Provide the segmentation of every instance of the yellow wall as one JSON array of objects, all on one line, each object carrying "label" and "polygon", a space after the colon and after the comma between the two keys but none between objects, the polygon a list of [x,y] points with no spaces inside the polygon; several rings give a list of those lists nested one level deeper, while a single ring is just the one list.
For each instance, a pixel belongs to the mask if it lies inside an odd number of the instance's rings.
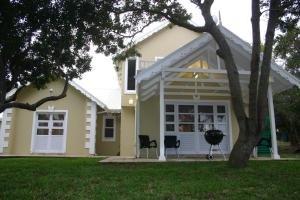
[{"label": "yellow wall", "polygon": [[[137,44],[136,49],[141,55],[140,60],[150,60],[154,61],[156,57],[165,57],[179,48],[190,42],[200,36],[199,34],[181,27],[175,26],[169,26],[155,33],[141,42]],[[129,99],[136,99],[136,94],[124,94],[124,86],[125,66],[124,62],[119,63],[120,72],[119,72],[121,87],[122,95],[121,99],[122,99],[121,105],[128,107],[134,107],[135,104],[128,104]]]},{"label": "yellow wall", "polygon": [[[73,87],[70,85],[66,97],[60,100],[46,103],[39,107],[37,110],[48,110],[48,106],[53,106],[55,110],[68,110],[67,127],[66,150],[65,155],[80,156],[89,156],[89,149],[85,147],[85,143],[90,140],[85,137],[87,133],[86,128],[87,123],[86,120],[86,115],[87,103],[91,101]],[[32,129],[34,114],[34,112],[26,110],[17,109],[13,109],[12,122],[8,148],[4,148],[4,154],[23,155],[29,155],[31,148]],[[30,86],[24,89],[19,95],[19,101],[32,103],[44,97],[49,95],[49,89],[53,88],[53,95],[56,95],[60,93],[64,85],[64,81],[56,81],[48,84],[47,88],[39,91]],[[98,141],[102,132],[102,116],[98,115],[96,134],[96,153],[106,154],[107,153],[106,149],[111,151],[115,156],[119,150],[118,144],[119,140],[118,137],[114,145],[105,145]],[[117,137],[119,134],[119,120],[117,120]],[[101,108],[97,107],[98,112],[104,110]]]},{"label": "yellow wall", "polygon": [[[155,33],[141,42],[137,44],[137,50],[141,55],[140,60],[150,60],[154,61],[156,57],[165,57],[174,51],[200,36],[198,35],[200,34],[177,26],[169,26]],[[136,98],[136,94],[124,94],[124,85],[125,67],[124,62],[119,64],[119,77],[121,85],[121,94],[122,92],[121,101],[122,108],[121,119],[121,151],[121,155],[131,156],[135,156],[135,131],[134,133],[135,125],[135,114],[134,110]],[[129,104],[129,99],[133,99],[133,104]],[[141,117],[141,123],[145,123]],[[154,109],[159,109],[157,105]],[[147,106],[142,109],[146,109]],[[153,130],[151,134],[154,134]],[[151,126],[148,127],[151,128]]]},{"label": "yellow wall", "polygon": [[128,156],[132,157],[136,156],[136,151],[135,124],[135,109],[131,107],[122,107],[121,116],[121,127],[120,146],[120,155],[123,156]]},{"label": "yellow wall", "polygon": [[113,114],[116,118],[115,117],[116,121],[116,140],[114,141],[104,141],[102,140],[103,130],[103,115],[106,115],[102,113],[100,114],[98,114],[97,118],[96,137],[96,153],[97,155],[108,156],[116,156],[120,154],[120,117],[121,117],[119,113],[117,114]]}]

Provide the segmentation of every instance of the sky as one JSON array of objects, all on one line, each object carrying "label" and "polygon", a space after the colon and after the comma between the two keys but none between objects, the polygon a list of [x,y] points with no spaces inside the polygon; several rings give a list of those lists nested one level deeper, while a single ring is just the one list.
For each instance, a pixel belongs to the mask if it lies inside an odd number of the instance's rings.
[{"label": "sky", "polygon": [[[106,104],[110,107],[115,107],[120,100],[120,90],[119,85],[112,61],[110,57],[105,57],[104,55],[92,53],[93,59],[91,64],[93,69],[82,76],[82,80],[74,80],[78,83],[92,93],[98,93],[97,97],[101,96],[100,100]],[[224,26],[243,39],[251,44],[252,33],[251,35],[251,0],[215,0],[211,10],[212,15],[219,16],[219,10],[221,14],[222,25]],[[186,9],[193,15],[192,22],[202,26],[204,23],[203,19],[202,19],[200,10],[193,4],[188,0],[179,0]],[[261,25],[261,33],[265,32],[266,23],[266,19],[262,18]],[[145,30],[142,34],[146,34],[156,28],[152,26]],[[262,40],[264,39],[262,36]]]}]

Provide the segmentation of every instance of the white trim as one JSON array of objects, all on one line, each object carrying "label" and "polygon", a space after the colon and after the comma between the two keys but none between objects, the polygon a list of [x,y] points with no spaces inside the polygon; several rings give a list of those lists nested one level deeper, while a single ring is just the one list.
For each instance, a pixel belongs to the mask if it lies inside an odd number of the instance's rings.
[{"label": "white trim", "polygon": [[[209,79],[211,78],[203,79],[199,78],[195,80],[194,78],[166,78],[165,81],[168,82],[192,82],[209,83],[229,83],[228,79]],[[249,81],[247,80],[240,80],[240,84],[241,83],[249,84]]]},{"label": "white trim", "polygon": [[164,57],[159,56],[155,56],[155,62],[156,62],[163,59]]},{"label": "white trim", "polygon": [[268,90],[268,106],[270,118],[271,132],[272,150],[272,158],[275,159],[280,159],[280,157],[278,153],[277,141],[276,132],[275,116],[274,112],[273,97],[272,91],[272,87],[273,86],[269,85]]},{"label": "white trim", "polygon": [[[162,71],[169,72],[174,72],[191,73],[200,73],[217,74],[227,74],[227,70],[220,70],[216,69],[218,70],[212,69],[204,69],[188,68],[167,68]],[[239,74],[242,75],[250,75],[251,73],[250,71],[246,70],[238,70]]]},{"label": "white trim", "polygon": [[[178,96],[184,96],[188,95],[192,96],[196,94],[193,92],[165,92],[165,95]],[[201,96],[218,96],[227,97],[231,96],[230,93],[198,93],[201,99]]]},{"label": "white trim", "polygon": [[4,146],[5,140],[4,142],[5,135],[4,137],[5,133],[5,128],[7,115],[7,111],[6,109],[3,113],[2,122],[1,122],[0,137],[0,153],[3,153],[4,151]]},{"label": "white trim", "polygon": [[98,105],[104,109],[104,110],[109,111],[108,107],[101,101],[86,90],[79,85],[73,81],[68,82],[76,89],[79,91],[85,96],[92,101],[96,102],[97,104]]},{"label": "white trim", "polygon": [[141,101],[145,101],[149,99],[157,93],[154,91],[153,92],[141,98]]},{"label": "white trim", "polygon": [[[163,88],[168,89],[180,89],[189,90],[193,89],[202,90],[216,90],[225,91],[229,91],[229,87],[217,86],[219,87],[211,86],[195,86],[179,85],[167,85]],[[199,94],[201,94],[200,92]]]},{"label": "white trim", "polygon": [[[31,153],[66,153],[67,138],[68,128],[67,130],[68,118],[68,110],[38,110],[33,113],[32,136],[31,141]],[[51,114],[58,113],[64,113],[65,116],[64,121],[65,122],[63,128],[64,132],[63,139],[63,149],[62,151],[44,150],[34,150],[34,146],[36,133],[37,127],[37,117],[39,113],[47,113]]]},{"label": "white trim", "polygon": [[139,90],[138,85],[136,85],[137,89],[136,87],[137,94],[135,110],[135,138],[136,142],[135,140],[136,146],[136,157],[138,158],[140,157],[140,153],[139,142],[138,135],[140,135],[140,107]]},{"label": "white trim", "polygon": [[[96,128],[97,112],[97,106],[95,102],[89,102],[91,103],[90,107],[91,105],[91,117],[89,121],[90,121],[91,129],[90,128],[89,141],[89,154],[95,154],[96,137]],[[88,123],[88,120],[87,121]]]},{"label": "white trim", "polygon": [[[102,141],[107,142],[115,142],[116,140],[116,116],[114,115],[103,115],[103,120],[102,135]],[[105,130],[106,126],[105,125],[105,120],[107,119],[113,119],[113,137],[111,138],[106,138],[105,135]],[[111,128],[110,126],[109,128]]]},{"label": "white trim", "polygon": [[[125,74],[123,81],[124,79],[124,94],[136,94],[136,87],[135,90],[129,90],[127,89],[128,83],[128,60],[133,59],[131,60],[135,59],[136,61],[136,71],[135,75],[137,76],[137,72],[139,69],[139,57],[135,56],[137,57],[126,58],[125,63],[124,76]],[[136,86],[138,84],[135,84],[135,88]]]},{"label": "white trim", "polygon": [[166,160],[165,153],[164,141],[165,129],[165,110],[164,93],[164,86],[163,73],[162,73],[160,81],[160,118],[160,143],[160,152],[159,159],[160,161],[164,161]]}]

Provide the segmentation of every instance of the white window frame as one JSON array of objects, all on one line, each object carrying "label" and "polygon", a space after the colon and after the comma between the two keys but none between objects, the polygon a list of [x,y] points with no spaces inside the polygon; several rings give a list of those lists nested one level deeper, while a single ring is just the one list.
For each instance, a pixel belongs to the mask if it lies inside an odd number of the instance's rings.
[{"label": "white window frame", "polygon": [[[103,118],[102,134],[102,141],[109,142],[115,142],[116,140],[116,116],[108,115],[104,115]],[[106,126],[105,125],[106,119],[113,119],[113,136],[114,137],[110,138],[105,137],[105,130]],[[110,127],[109,127],[107,128],[112,128]]]},{"label": "white window frame", "polygon": [[137,57],[131,57],[126,59],[125,62],[125,70],[124,85],[124,93],[127,94],[136,94],[136,87],[135,85],[135,90],[129,90],[127,89],[128,83],[128,60],[133,59],[137,60],[136,61],[136,75],[138,70],[139,70],[139,57],[135,56]]},{"label": "white window frame", "polygon": [[[31,153],[66,153],[67,134],[68,132],[67,128],[68,122],[68,110],[38,110],[33,113],[32,136],[31,137]],[[61,151],[53,151],[49,150],[43,151],[38,151],[34,150],[34,148],[35,138],[38,126],[38,114],[42,114],[43,113],[47,113],[52,114],[59,113],[63,113],[65,114],[65,118],[64,120],[65,122],[63,128],[64,132],[63,137],[63,150]]]},{"label": "white window frame", "polygon": [[159,56],[155,56],[155,62],[156,62],[164,58],[164,57]]}]

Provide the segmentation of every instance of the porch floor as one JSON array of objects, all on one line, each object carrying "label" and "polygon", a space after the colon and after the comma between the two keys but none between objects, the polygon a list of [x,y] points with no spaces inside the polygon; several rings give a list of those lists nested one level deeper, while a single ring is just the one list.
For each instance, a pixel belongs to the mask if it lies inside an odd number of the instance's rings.
[{"label": "porch floor", "polygon": [[[98,162],[103,163],[154,163],[165,162],[165,161],[161,161],[155,158],[148,158],[150,159],[144,158],[125,157],[123,156],[111,156]],[[207,160],[204,156],[198,157],[180,157],[178,158],[173,156],[171,157],[172,156],[168,157],[166,161],[168,162],[203,162],[220,161],[224,161],[224,158],[221,156],[217,156],[212,160]],[[256,158],[250,158],[250,160],[273,160],[269,157],[258,157]],[[284,158],[280,160],[293,160],[295,159],[289,158]],[[229,158],[225,159],[228,160],[228,159]]]}]

